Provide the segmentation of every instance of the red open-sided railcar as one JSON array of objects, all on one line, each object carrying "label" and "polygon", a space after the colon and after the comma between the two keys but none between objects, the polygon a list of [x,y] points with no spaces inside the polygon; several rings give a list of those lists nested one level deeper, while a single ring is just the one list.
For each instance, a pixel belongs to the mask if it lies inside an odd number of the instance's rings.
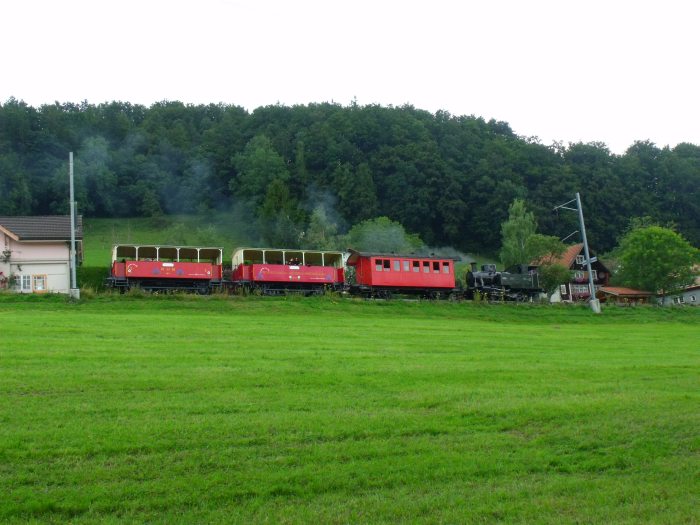
[{"label": "red open-sided railcar", "polygon": [[234,252],[232,260],[232,275],[231,280],[234,288],[257,291],[269,295],[281,294],[292,291],[307,294],[316,294],[328,289],[339,290],[344,287],[344,256],[343,252],[303,250],[258,248],[239,248]]},{"label": "red open-sided railcar", "polygon": [[190,291],[205,295],[222,286],[222,248],[143,245],[114,245],[112,252],[111,273],[106,282],[108,286],[124,291],[136,287],[150,291],[169,291],[173,290]]}]

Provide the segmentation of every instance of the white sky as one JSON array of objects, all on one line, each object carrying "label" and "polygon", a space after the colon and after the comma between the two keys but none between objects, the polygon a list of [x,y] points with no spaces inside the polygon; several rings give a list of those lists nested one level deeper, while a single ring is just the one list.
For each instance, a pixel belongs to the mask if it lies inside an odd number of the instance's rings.
[{"label": "white sky", "polygon": [[402,105],[406,103],[431,112],[443,109],[454,115],[473,115],[507,121],[518,135],[539,137],[544,142],[605,141],[613,152],[621,153],[636,140],[650,140],[660,146],[689,142],[700,145],[700,16],[700,4],[692,0],[452,0],[188,0],[3,0],[0,4],[0,102],[12,96],[34,106],[57,101],[98,103],[117,100],[148,105],[161,100],[178,100],[188,103],[228,103],[252,109],[277,102],[286,105],[333,101],[347,106],[355,98],[359,104]]}]

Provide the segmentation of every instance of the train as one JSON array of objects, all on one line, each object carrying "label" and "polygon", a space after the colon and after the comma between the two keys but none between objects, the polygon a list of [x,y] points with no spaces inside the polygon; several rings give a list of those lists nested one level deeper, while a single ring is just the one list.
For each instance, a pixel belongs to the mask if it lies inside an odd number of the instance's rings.
[{"label": "train", "polygon": [[458,285],[455,266],[456,258],[352,251],[337,251],[272,248],[237,248],[232,255],[230,268],[224,261],[222,247],[170,246],[129,244],[113,246],[110,273],[105,282],[107,287],[124,292],[135,288],[153,292],[182,291],[206,295],[217,291],[265,295],[299,294],[316,295],[331,291],[362,297],[388,299],[399,295],[433,299],[472,299],[482,298],[493,301],[533,301],[542,295],[536,266],[520,265],[499,273],[494,265],[483,265],[479,271],[474,263],[465,276],[465,286]]},{"label": "train", "polygon": [[544,292],[540,285],[537,266],[521,264],[510,267],[504,271],[500,272],[496,270],[496,265],[492,264],[482,265],[481,270],[477,270],[476,263],[472,263],[470,271],[466,275],[466,299],[484,298],[488,300],[507,301],[531,301],[540,297]]}]

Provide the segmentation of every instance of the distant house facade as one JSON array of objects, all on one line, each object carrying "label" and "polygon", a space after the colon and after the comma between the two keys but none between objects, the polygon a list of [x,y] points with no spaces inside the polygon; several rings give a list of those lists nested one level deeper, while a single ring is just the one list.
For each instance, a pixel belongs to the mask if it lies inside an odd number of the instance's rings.
[{"label": "distant house facade", "polygon": [[700,277],[696,279],[695,284],[686,287],[679,291],[665,295],[664,297],[658,297],[659,303],[665,306],[674,305],[679,305],[700,306]]},{"label": "distant house facade", "polygon": [[[590,295],[588,274],[583,244],[579,243],[568,248],[562,256],[552,262],[563,266],[570,270],[570,278],[568,282],[560,284],[558,289],[551,298],[551,302],[571,302],[588,300]],[[602,286],[607,286],[610,278],[610,273],[606,266],[601,262],[597,260],[591,264],[596,293]],[[594,257],[593,252],[590,257]]]},{"label": "distant house facade", "polygon": [[[0,255],[0,288],[8,289],[21,293],[70,293],[70,241],[71,235],[70,216],[34,216],[32,217],[0,217],[0,247],[2,251]],[[77,257],[79,261],[82,254],[82,218],[78,216],[76,229]]]}]

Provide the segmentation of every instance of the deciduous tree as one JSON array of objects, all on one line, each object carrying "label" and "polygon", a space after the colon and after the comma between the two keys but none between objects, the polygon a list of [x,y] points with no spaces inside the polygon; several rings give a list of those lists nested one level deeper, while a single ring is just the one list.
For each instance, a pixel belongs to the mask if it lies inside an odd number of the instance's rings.
[{"label": "deciduous tree", "polygon": [[669,291],[692,283],[694,277],[691,266],[699,261],[700,252],[674,230],[657,226],[649,226],[635,229],[626,234],[621,241],[619,249],[620,267],[617,277],[617,281],[632,287],[653,292],[661,291],[662,297]]}]

